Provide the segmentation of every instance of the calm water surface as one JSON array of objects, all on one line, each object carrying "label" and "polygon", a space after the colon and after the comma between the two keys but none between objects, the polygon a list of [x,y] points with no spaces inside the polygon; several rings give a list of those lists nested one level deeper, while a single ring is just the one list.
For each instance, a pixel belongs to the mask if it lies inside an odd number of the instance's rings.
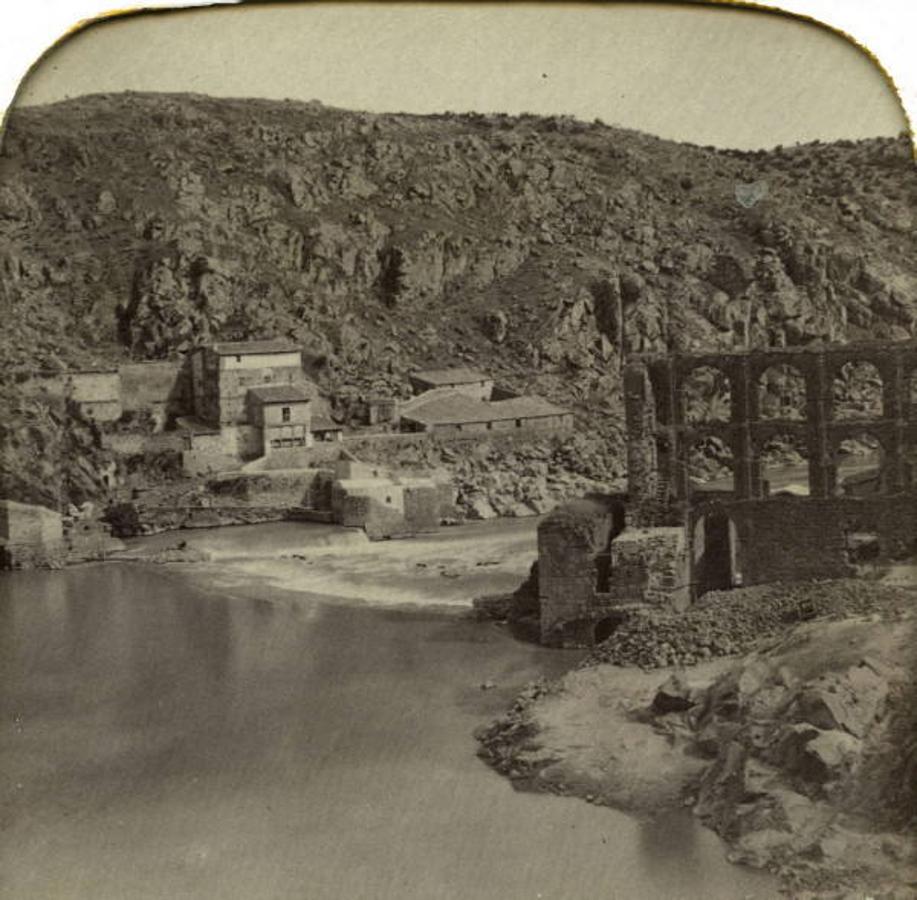
[{"label": "calm water surface", "polygon": [[[682,815],[653,825],[577,800],[519,793],[476,758],[472,730],[502,710],[524,681],[565,671],[576,657],[517,643],[498,627],[439,612],[404,612],[337,603],[242,582],[230,594],[217,592],[191,570],[124,563],[0,576],[0,896],[18,900],[172,898],[235,900],[370,900],[649,898],[760,898],[777,896],[771,880],[727,864],[717,838]],[[478,686],[487,678],[501,686],[485,693]]]}]

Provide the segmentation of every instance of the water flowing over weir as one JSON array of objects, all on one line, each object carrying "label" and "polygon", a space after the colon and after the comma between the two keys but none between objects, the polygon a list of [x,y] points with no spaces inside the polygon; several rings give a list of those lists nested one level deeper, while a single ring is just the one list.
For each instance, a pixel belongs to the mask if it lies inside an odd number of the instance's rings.
[{"label": "water flowing over weir", "polygon": [[[12,573],[0,578],[0,772],[0,896],[28,900],[190,897],[249,900],[300,897],[316,900],[490,898],[702,898],[773,897],[778,892],[771,879],[727,864],[720,841],[683,814],[649,823],[574,799],[520,793],[476,758],[472,730],[503,711],[526,680],[560,675],[579,655],[518,643],[496,626],[429,609],[400,610],[332,603],[234,569],[229,595],[214,587],[206,567],[115,563],[48,572]],[[405,561],[396,553],[387,565],[382,551],[374,558],[378,577],[394,576]],[[253,546],[241,527],[220,533],[217,543]],[[429,583],[451,591],[451,579],[431,575]],[[410,542],[384,545],[399,554]],[[481,692],[485,678],[498,686]],[[453,537],[440,539],[445,554]]]}]

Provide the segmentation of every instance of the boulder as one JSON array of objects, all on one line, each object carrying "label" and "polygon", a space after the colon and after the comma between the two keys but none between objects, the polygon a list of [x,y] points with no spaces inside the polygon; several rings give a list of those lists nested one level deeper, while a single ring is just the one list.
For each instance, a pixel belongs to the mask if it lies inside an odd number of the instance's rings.
[{"label": "boulder", "polygon": [[845,732],[837,730],[821,732],[806,744],[805,753],[813,765],[811,771],[818,782],[822,784],[836,780],[848,774],[858,761],[862,747],[860,740]]},{"label": "boulder", "polygon": [[467,514],[469,519],[480,520],[485,520],[497,517],[497,513],[486,497],[480,496],[476,496],[467,501]]},{"label": "boulder", "polygon": [[888,693],[888,682],[867,665],[853,667],[843,674],[830,674],[806,685],[799,693],[794,702],[794,713],[797,720],[809,723],[823,730],[843,730],[856,737],[864,737],[884,706]]},{"label": "boulder", "polygon": [[653,700],[652,707],[655,712],[663,714],[686,711],[695,705],[696,701],[688,684],[678,673],[674,673],[659,687]]}]

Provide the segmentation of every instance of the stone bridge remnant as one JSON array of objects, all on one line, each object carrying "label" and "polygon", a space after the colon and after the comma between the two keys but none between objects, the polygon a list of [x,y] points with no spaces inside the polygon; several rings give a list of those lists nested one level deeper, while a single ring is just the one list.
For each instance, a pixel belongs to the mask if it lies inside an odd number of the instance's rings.
[{"label": "stone bridge remnant", "polygon": [[[555,645],[587,645],[603,638],[628,606],[653,604],[680,609],[709,590],[780,581],[846,577],[858,572],[856,548],[869,540],[880,558],[900,558],[914,552],[917,530],[917,341],[630,357],[624,371],[628,482],[626,494],[596,497],[558,508],[539,527],[539,591],[542,641]],[[765,449],[778,437],[804,449],[806,488],[770,484],[765,476]],[[730,464],[731,484],[704,483],[692,477],[692,451],[709,440],[724,448]],[[850,440],[864,441],[878,449],[875,472],[855,487],[840,476],[839,456]],[[712,371],[711,392],[698,407],[694,375],[699,370]]]}]

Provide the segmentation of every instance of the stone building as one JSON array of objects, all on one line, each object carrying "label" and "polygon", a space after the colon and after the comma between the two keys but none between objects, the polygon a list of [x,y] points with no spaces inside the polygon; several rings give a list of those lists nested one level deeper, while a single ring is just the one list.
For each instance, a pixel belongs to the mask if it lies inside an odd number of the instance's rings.
[{"label": "stone building", "polygon": [[267,455],[276,450],[308,447],[312,444],[311,425],[311,394],[301,384],[273,384],[248,389],[247,395],[248,407],[247,419],[249,424],[260,430],[262,455]]},{"label": "stone building", "polygon": [[0,568],[28,568],[60,564],[66,557],[62,516],[57,512],[45,507],[8,500],[0,500]]},{"label": "stone building", "polygon": [[190,444],[182,457],[186,473],[196,475],[232,470],[244,462],[271,455],[286,454],[292,467],[301,463],[297,456],[312,445],[311,421],[315,388],[304,375],[300,349],[284,341],[266,340],[242,342],[220,342],[193,350],[190,366],[194,416],[179,420]]},{"label": "stone building", "polygon": [[366,424],[371,425],[378,425],[392,422],[396,420],[398,404],[396,398],[391,396],[379,396],[375,395],[367,398],[365,402],[366,416]]},{"label": "stone building", "polygon": [[333,521],[343,526],[362,528],[374,540],[436,531],[444,517],[454,514],[455,491],[447,475],[441,472],[402,473],[363,463],[344,451],[336,463],[331,491],[331,504]]},{"label": "stone building", "polygon": [[301,349],[287,342],[276,340],[237,342],[219,342],[193,350],[191,359],[192,387],[194,414],[201,421],[215,426],[249,424],[248,392],[250,388],[281,384],[308,386],[302,363]]},{"label": "stone building", "polygon": [[413,392],[417,394],[436,389],[449,389],[480,400],[490,399],[494,384],[493,380],[485,374],[476,369],[460,367],[442,369],[415,371],[408,376]]},{"label": "stone building", "polygon": [[59,512],[45,507],[2,499],[0,503],[0,569],[11,569],[45,567],[58,567],[67,563],[104,558],[113,551],[124,548],[122,543],[112,537],[110,527],[89,515],[62,516]]}]

